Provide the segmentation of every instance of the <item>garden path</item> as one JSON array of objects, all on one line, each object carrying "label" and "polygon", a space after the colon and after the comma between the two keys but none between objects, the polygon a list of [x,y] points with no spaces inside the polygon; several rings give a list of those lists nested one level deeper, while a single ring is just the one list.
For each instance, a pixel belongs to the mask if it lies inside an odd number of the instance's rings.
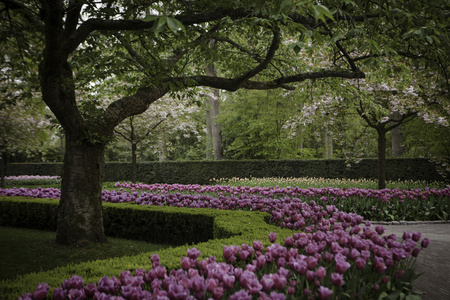
[{"label": "garden path", "polygon": [[422,238],[428,237],[431,243],[426,249],[423,249],[417,258],[417,272],[424,274],[415,281],[414,289],[424,292],[423,300],[446,300],[450,299],[450,222],[404,222],[395,224],[382,224],[386,229],[387,234],[395,233],[400,240],[404,232],[407,231],[411,232],[414,231],[422,233]]}]

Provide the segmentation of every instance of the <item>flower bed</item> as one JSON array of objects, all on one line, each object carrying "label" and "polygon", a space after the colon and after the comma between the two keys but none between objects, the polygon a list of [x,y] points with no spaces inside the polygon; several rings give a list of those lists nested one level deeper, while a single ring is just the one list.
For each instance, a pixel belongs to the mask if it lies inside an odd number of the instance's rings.
[{"label": "flower bed", "polygon": [[[204,260],[198,260],[200,252],[195,249],[188,249],[188,257],[181,257],[179,270],[169,270],[159,264],[158,256],[152,256],[152,270],[137,269],[133,275],[128,271],[121,272],[120,278],[105,276],[96,283],[85,284],[79,276],[64,280],[60,288],[53,289],[53,299],[75,298],[114,299],[175,299],[212,298],[249,299],[256,297],[260,299],[328,299],[332,297],[345,298],[376,299],[383,295],[416,295],[411,289],[411,282],[415,279],[413,260],[430,243],[427,238],[421,240],[421,233],[405,233],[400,243],[395,235],[385,235],[385,229],[379,225],[372,229],[371,224],[358,214],[339,210],[352,197],[356,197],[355,203],[366,201],[390,202],[395,197],[405,196],[402,201],[425,201],[432,197],[448,202],[449,190],[435,190],[431,189],[408,191],[383,190],[379,191],[351,189],[345,190],[334,189],[262,188],[184,185],[148,185],[124,183],[117,183],[118,191],[103,191],[103,201],[112,203],[129,202],[139,205],[148,205],[245,210],[257,210],[270,213],[271,222],[285,228],[301,231],[285,238],[284,245],[276,244],[276,233],[269,234],[271,245],[265,248],[256,240],[251,246],[247,244],[223,246],[223,258],[210,257]],[[20,189],[0,190],[0,195],[59,198],[58,189]],[[44,299],[51,288],[43,282],[31,293],[24,294],[21,299]],[[336,198],[332,205],[329,200],[332,196]]]},{"label": "flower bed", "polygon": [[[366,219],[374,221],[429,220],[450,220],[450,188],[440,189],[415,189],[407,190],[391,189],[376,190],[351,188],[347,189],[327,188],[313,188],[303,189],[295,187],[280,188],[274,187],[234,187],[217,185],[211,186],[171,184],[137,184],[123,182],[114,185],[121,190],[103,190],[102,195],[103,201],[114,203],[132,202],[141,205],[164,205],[181,207],[227,209],[232,210],[257,210],[272,213],[271,221],[289,229],[303,229],[310,219],[307,204],[311,201],[324,209],[331,205],[342,211],[350,213],[356,213]],[[0,195],[11,196],[19,196],[56,199],[60,197],[60,190],[53,188],[40,188],[34,189],[15,188],[0,190]]]},{"label": "flower bed", "polygon": [[[361,233],[349,232],[336,226],[334,230],[311,233],[297,233],[286,238],[284,247],[277,243],[264,248],[260,241],[254,241],[251,247],[247,244],[226,246],[222,249],[225,262],[218,262],[215,257],[211,256],[205,260],[198,260],[200,253],[196,248],[187,249],[187,256],[181,258],[179,270],[168,270],[160,264],[159,256],[155,254],[151,256],[152,268],[147,271],[143,269],[136,269],[133,276],[130,271],[122,271],[119,278],[106,276],[100,279],[97,284],[85,284],[82,278],[76,275],[63,281],[60,287],[54,289],[52,293],[53,299],[83,299],[87,298],[100,299],[249,299],[256,297],[261,299],[332,299],[330,297],[360,299],[377,299],[383,294],[416,295],[408,289],[414,273],[409,263],[409,257],[416,257],[422,249],[428,246],[429,240],[425,238],[419,243],[422,234],[416,232],[403,234],[403,243],[397,242],[395,235],[383,236],[384,228],[378,225],[373,231],[368,223],[361,229]],[[20,299],[45,299],[51,286],[41,282],[33,293],[24,293]],[[276,233],[271,232],[268,237],[273,244],[276,240]]]}]

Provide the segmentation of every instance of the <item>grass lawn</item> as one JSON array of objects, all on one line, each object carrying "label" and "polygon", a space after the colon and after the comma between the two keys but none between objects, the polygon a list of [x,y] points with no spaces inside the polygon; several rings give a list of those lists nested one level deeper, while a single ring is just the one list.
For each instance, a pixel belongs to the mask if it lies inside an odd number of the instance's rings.
[{"label": "grass lawn", "polygon": [[136,241],[114,238],[109,238],[109,242],[104,244],[90,245],[83,247],[67,246],[57,245],[54,241],[57,233],[18,228],[0,227],[0,280],[8,279],[12,279],[19,275],[53,269],[60,266],[64,266],[69,264],[114,257],[139,254],[145,252],[150,252],[154,253],[171,246],[165,245],[153,244],[141,241]]}]

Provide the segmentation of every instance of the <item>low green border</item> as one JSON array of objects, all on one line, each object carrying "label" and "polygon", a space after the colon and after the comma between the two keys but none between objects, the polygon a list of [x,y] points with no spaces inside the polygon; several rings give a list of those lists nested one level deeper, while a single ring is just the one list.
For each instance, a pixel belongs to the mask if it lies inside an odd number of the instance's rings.
[{"label": "low green border", "polygon": [[[213,218],[213,239],[195,244],[186,244],[166,249],[158,253],[162,265],[166,266],[168,270],[180,268],[180,258],[187,255],[187,248],[196,248],[201,251],[200,259],[205,259],[210,256],[215,256],[218,261],[223,261],[223,246],[230,245],[252,244],[256,240],[261,241],[265,247],[271,244],[268,239],[269,232],[277,232],[278,240],[283,244],[286,237],[292,235],[294,231],[277,227],[267,223],[269,217],[267,213],[252,211],[231,211],[201,208],[196,209],[190,208],[139,206],[131,204],[118,204],[104,203],[104,211],[120,209],[147,211],[151,213],[162,212],[171,214],[187,214],[194,217],[202,215]],[[23,293],[33,291],[38,283],[46,282],[51,286],[51,290],[61,285],[62,281],[76,274],[82,277],[86,283],[97,283],[100,278],[106,275],[111,276],[119,276],[121,271],[144,268],[148,271],[151,267],[150,256],[155,253],[143,253],[139,255],[122,257],[70,265],[43,272],[27,274],[12,280],[0,281],[0,299],[16,299]],[[55,208],[59,200],[51,200],[17,197],[0,197],[0,207],[6,202],[22,203],[30,207],[36,204]],[[6,216],[2,213],[2,218]],[[31,211],[25,208],[26,211]]]}]

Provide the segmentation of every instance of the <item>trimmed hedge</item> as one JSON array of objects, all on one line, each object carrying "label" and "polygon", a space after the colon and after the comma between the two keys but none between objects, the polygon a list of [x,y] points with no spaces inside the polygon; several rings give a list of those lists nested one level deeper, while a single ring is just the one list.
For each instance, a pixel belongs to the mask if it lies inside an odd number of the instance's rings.
[{"label": "trimmed hedge", "polygon": [[[250,244],[256,240],[260,240],[265,247],[269,246],[268,234],[273,231],[277,233],[278,239],[282,244],[287,236],[291,236],[294,231],[280,228],[267,223],[268,214],[254,211],[229,211],[203,208],[195,209],[168,207],[141,207],[131,204],[116,204],[104,203],[105,220],[123,222],[123,226],[135,226],[135,230],[139,230],[136,225],[148,217],[148,222],[152,217],[163,219],[163,215],[167,218],[165,223],[155,222],[159,227],[153,231],[164,230],[174,241],[181,242],[180,234],[195,237],[205,234],[202,242],[189,246],[191,241],[183,245],[158,252],[161,260],[161,264],[169,269],[180,269],[180,258],[186,255],[186,249],[194,247],[201,251],[201,259],[205,259],[212,255],[217,257],[218,261],[223,261],[223,246],[228,245],[240,245],[244,243]],[[106,275],[119,277],[121,271],[129,270],[133,271],[137,268],[144,268],[148,271],[151,267],[151,262],[149,258],[153,253],[143,253],[135,256],[128,256],[64,266],[53,270],[19,276],[13,280],[5,280],[0,282],[0,295],[5,299],[16,299],[25,292],[34,290],[38,283],[46,282],[53,288],[59,286],[63,280],[75,274],[80,276],[88,283],[97,283],[100,278]],[[17,218],[3,214],[3,208],[12,207],[10,212],[15,211],[20,207],[25,211],[30,212],[30,208],[41,207],[39,214],[45,217],[54,216],[58,201],[29,198],[3,197],[0,201],[1,216],[0,225],[4,226],[10,220],[22,224],[26,223],[34,229],[31,215],[37,217],[37,213],[31,213],[26,222],[17,222]],[[188,227],[175,229],[175,223],[181,224],[189,221]],[[117,228],[118,224],[105,224],[105,228]],[[197,226],[201,225],[198,219],[206,222],[200,230]],[[142,219],[138,222],[133,219],[136,215]],[[119,218],[120,213],[129,217]],[[116,233],[126,234],[126,231],[117,231]],[[214,239],[208,240],[210,232]]]},{"label": "trimmed hedge", "polygon": [[[211,179],[239,177],[239,178],[252,177],[312,177],[357,179],[362,178],[377,179],[377,159],[366,159],[347,168],[345,160],[270,160],[206,161],[160,162],[137,163],[137,181],[149,183],[208,184]],[[387,180],[406,180],[445,181],[437,171],[434,164],[427,159],[417,158],[387,159]],[[62,175],[62,164],[42,163],[44,164],[30,164],[8,164],[6,175]],[[105,163],[103,170],[103,181],[131,181],[131,163]]]}]

